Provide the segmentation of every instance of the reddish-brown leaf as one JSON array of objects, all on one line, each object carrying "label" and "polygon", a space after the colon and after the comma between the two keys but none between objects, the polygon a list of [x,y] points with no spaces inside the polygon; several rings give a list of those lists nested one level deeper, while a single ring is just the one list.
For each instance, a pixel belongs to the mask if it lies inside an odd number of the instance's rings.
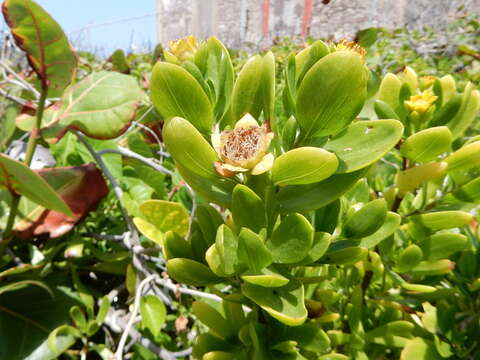
[{"label": "reddish-brown leaf", "polygon": [[40,235],[47,234],[51,237],[58,237],[63,235],[69,231],[90,212],[95,210],[100,200],[108,194],[108,188],[106,183],[100,170],[93,163],[75,167],[50,168],[35,171],[43,177],[57,190],[61,197],[68,205],[73,213],[72,218],[58,212],[45,209],[39,213],[36,217],[25,219],[16,224],[15,229],[16,236],[26,239]]}]

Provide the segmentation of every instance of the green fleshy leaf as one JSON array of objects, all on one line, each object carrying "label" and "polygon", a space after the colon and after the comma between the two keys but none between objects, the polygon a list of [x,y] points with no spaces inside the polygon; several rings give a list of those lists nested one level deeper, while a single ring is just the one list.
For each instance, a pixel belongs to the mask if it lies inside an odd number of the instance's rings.
[{"label": "green fleshy leaf", "polygon": [[283,186],[286,185],[298,185],[309,184],[321,181],[329,177],[337,170],[338,164],[338,159],[334,154],[322,149],[314,147],[301,147],[289,151],[276,158],[272,170],[272,181],[277,185]]},{"label": "green fleshy leaf", "polygon": [[222,43],[216,37],[210,37],[207,41],[200,46],[195,54],[195,63],[202,73],[207,82],[212,84],[215,91],[215,97],[214,114],[217,121],[222,119],[230,105],[232,94],[234,78],[234,72],[232,62],[228,51]]},{"label": "green fleshy leaf", "polygon": [[266,210],[263,201],[255,192],[245,185],[239,184],[233,189],[232,206],[231,210],[235,224],[240,227],[246,227],[253,231],[258,233],[262,228],[266,228]]},{"label": "green fleshy leaf", "polygon": [[153,67],[150,85],[151,99],[157,110],[168,123],[169,119],[176,117],[181,117],[187,120],[199,131],[205,134],[209,134],[212,130],[213,122],[213,110],[207,95],[194,77],[183,68],[178,65],[163,62],[159,62]]},{"label": "green fleshy leaf", "polygon": [[395,111],[400,107],[399,99],[400,95],[400,90],[402,83],[398,77],[392,73],[388,73],[382,80],[380,84],[378,95],[378,99],[389,105],[392,110]]},{"label": "green fleshy leaf", "polygon": [[385,220],[387,212],[387,208],[385,199],[376,199],[366,204],[347,218],[343,228],[343,232],[346,237],[361,238],[372,234],[378,230],[383,224]]},{"label": "green fleshy leaf", "polygon": [[219,178],[214,169],[214,163],[218,160],[218,156],[214,150],[195,127],[186,120],[182,118],[177,117],[170,120],[163,128],[163,138],[168,150],[177,163],[183,168],[195,174],[207,179],[215,179]]},{"label": "green fleshy leaf", "polygon": [[417,189],[421,185],[426,182],[444,176],[448,170],[448,163],[444,162],[431,162],[429,163],[423,164],[416,166],[410,168],[406,170],[398,172],[395,177],[395,182],[398,188],[398,194],[402,197],[408,192]]},{"label": "green fleshy leaf", "polygon": [[275,88],[275,60],[273,55],[270,51],[265,56],[255,55],[247,61],[238,75],[233,89],[232,104],[234,119],[238,120],[248,113],[252,115],[255,119],[258,119],[263,110],[264,117],[268,122],[273,118],[274,112]]},{"label": "green fleshy leaf", "polygon": [[397,120],[375,120],[371,121],[359,121],[349,126],[343,131],[334,137],[325,144],[326,149],[336,154],[339,159],[339,165],[336,173],[349,173],[360,169],[370,165],[377,161],[396,145],[402,136],[403,130],[403,125]]},{"label": "green fleshy leaf", "polygon": [[301,213],[311,211],[327,205],[337,199],[350,189],[365,173],[364,169],[358,171],[346,174],[334,175],[327,179],[316,184],[304,185],[293,185],[284,187],[279,191],[277,199],[280,207],[280,211],[284,213],[297,212]]},{"label": "green fleshy leaf", "polygon": [[468,83],[464,91],[462,98],[462,104],[459,109],[455,116],[447,125],[450,129],[452,133],[454,139],[455,139],[462,135],[465,131],[470,125],[475,118],[480,108],[480,92],[473,87],[475,86],[471,83]]},{"label": "green fleshy leaf", "polygon": [[[61,328],[70,322],[69,313],[70,308],[83,305],[79,302],[78,294],[64,286],[50,286],[50,290],[35,286],[25,286],[9,292],[5,295],[0,297],[0,330],[2,334],[0,338],[0,358],[12,360],[37,359],[56,359],[64,350],[69,348],[75,341],[71,327],[66,330]],[[27,342],[24,336],[18,334],[24,334],[29,337]],[[32,307],[32,298],[36,305]]]},{"label": "green fleshy leaf", "polygon": [[435,260],[449,258],[453,254],[460,251],[464,250],[467,245],[468,241],[467,237],[465,235],[454,233],[441,233],[433,235],[419,244],[423,251],[426,260]]},{"label": "green fleshy leaf", "polygon": [[400,120],[399,116],[390,105],[383,101],[376,99],[374,105],[374,109],[376,114],[379,119],[395,119]]},{"label": "green fleshy leaf", "polygon": [[308,351],[322,353],[329,349],[331,344],[329,338],[325,332],[318,326],[313,324],[305,324],[292,328],[290,327],[285,329],[285,331],[283,335],[285,339],[290,339],[298,343],[300,347]]},{"label": "green fleshy leaf", "polygon": [[328,46],[321,40],[317,40],[312,44],[307,47],[301,51],[294,57],[295,61],[294,63],[296,68],[295,69],[297,87],[299,86],[307,73],[317,62],[319,60],[328,54],[329,54],[330,50]]},{"label": "green fleshy leaf", "polygon": [[218,337],[223,339],[228,338],[231,333],[231,330],[228,323],[224,317],[213,307],[204,302],[199,301],[195,301],[192,305],[192,310],[198,320],[199,320],[210,329],[210,332]]},{"label": "green fleshy leaf", "polygon": [[368,331],[365,335],[365,339],[369,342],[381,345],[402,348],[404,347],[409,339],[413,337],[411,333],[414,327],[414,326],[411,322],[399,320],[390,322],[384,325],[379,326],[372,330]]},{"label": "green fleshy leaf", "polygon": [[211,206],[207,204],[200,204],[197,208],[195,216],[199,227],[202,233],[204,240],[210,245],[216,241],[216,237],[218,233],[218,229],[224,222],[222,217],[220,213],[215,209]]},{"label": "green fleshy leaf", "polygon": [[446,152],[450,151],[451,144],[453,140],[450,130],[444,126],[439,126],[426,129],[416,133],[405,140],[400,149],[402,155],[415,162],[427,162],[436,159],[436,157]]},{"label": "green fleshy leaf", "polygon": [[348,247],[337,250],[332,250],[334,251],[329,250],[319,261],[319,263],[327,263],[339,265],[351,265],[366,258],[368,254],[368,250],[364,248],[360,247]]},{"label": "green fleshy leaf", "polygon": [[278,288],[267,288],[246,283],[242,285],[242,290],[243,294],[258,305],[276,319],[285,324],[291,326],[298,326],[304,323],[307,317],[307,311],[304,304],[304,291],[303,286],[300,282],[291,280],[286,286]]},{"label": "green fleshy leaf", "polygon": [[169,260],[175,258],[186,258],[191,259],[193,258],[193,254],[190,243],[177,233],[172,231],[166,231],[165,235],[161,244],[163,248],[163,253],[166,260]]},{"label": "green fleshy leaf", "polygon": [[454,210],[450,211],[441,211],[428,213],[417,215],[410,216],[409,219],[416,223],[420,224],[430,229],[435,230],[449,229],[463,226],[469,224],[473,220],[473,216],[469,213],[462,211],[457,211]]},{"label": "green fleshy leaf", "polygon": [[236,273],[239,267],[238,259],[237,255],[238,241],[230,228],[223,223],[218,229],[215,242],[209,249],[206,254],[206,259],[211,269],[219,276],[231,276]]},{"label": "green fleshy leaf", "polygon": [[448,162],[448,170],[449,172],[465,170],[475,167],[478,167],[480,164],[480,141],[476,141],[462,147],[447,157],[443,161]]},{"label": "green fleshy leaf", "polygon": [[433,117],[429,125],[432,126],[440,126],[447,125],[449,121],[453,119],[456,115],[461,107],[462,103],[462,95],[457,94],[445,104],[436,112],[435,112]]},{"label": "green fleshy leaf", "polygon": [[401,353],[400,360],[408,360],[412,359],[425,360],[437,360],[441,359],[440,355],[436,351],[434,343],[429,340],[420,337],[416,337],[409,340],[404,348]]},{"label": "green fleshy leaf", "polygon": [[179,172],[185,180],[199,196],[206,200],[228,208],[231,207],[232,193],[237,182],[231,179],[219,177],[207,178],[181,166],[177,162],[177,167]]},{"label": "green fleshy leaf", "polygon": [[400,225],[401,221],[401,216],[393,212],[388,211],[386,215],[385,221],[379,229],[373,233],[361,239],[359,246],[364,247],[368,249],[372,249],[382,241],[390,236],[397,230]]},{"label": "green fleshy leaf", "polygon": [[201,263],[190,259],[178,258],[167,260],[167,269],[170,276],[178,282],[181,283],[194,286],[203,286],[220,282],[221,279],[214,274],[208,267]]},{"label": "green fleshy leaf", "polygon": [[240,233],[238,239],[238,257],[241,262],[248,266],[249,269],[253,271],[260,271],[272,263],[273,259],[271,254],[265,245],[261,237],[249,229],[243,228]]},{"label": "green fleshy leaf", "polygon": [[447,259],[443,259],[439,260],[434,260],[422,261],[416,266],[410,270],[410,273],[418,275],[426,276],[430,276],[441,275],[451,272],[455,267],[455,263]]},{"label": "green fleshy leaf", "polygon": [[348,51],[337,51],[323,57],[312,66],[305,76],[298,90],[296,118],[301,130],[304,139],[334,134],[346,126],[358,115],[366,99],[367,77],[367,71],[361,58],[358,54]]},{"label": "green fleshy leaf", "polygon": [[306,257],[295,265],[306,265],[311,264],[319,259],[325,254],[329,247],[331,243],[331,235],[327,233],[316,232],[313,239],[313,244],[308,253]]},{"label": "green fleshy leaf", "polygon": [[140,205],[139,209],[145,220],[156,227],[160,231],[164,233],[168,231],[172,231],[183,237],[187,233],[189,225],[189,214],[185,207],[181,204],[163,200],[147,200]]},{"label": "green fleshy leaf", "polygon": [[240,276],[246,282],[251,284],[269,288],[277,287],[281,287],[285,285],[289,282],[289,279],[285,277],[278,273],[268,269],[264,269],[259,272],[248,272]]},{"label": "green fleshy leaf", "polygon": [[138,217],[134,217],[133,220],[134,223],[139,232],[150,240],[156,243],[161,245],[165,234],[154,225],[147,221],[143,219]]},{"label": "green fleshy leaf", "polygon": [[153,295],[146,295],[141,298],[140,305],[140,312],[141,318],[142,328],[149,330],[151,334],[155,337],[159,335],[164,324],[166,319],[167,311],[165,306],[163,302],[157,297]]},{"label": "green fleshy leaf", "polygon": [[113,66],[113,70],[122,73],[126,74],[130,73],[130,66],[128,63],[125,53],[122,49],[116,49],[112,54],[109,59]]},{"label": "green fleshy leaf", "polygon": [[423,253],[420,247],[414,244],[411,244],[401,252],[399,258],[397,262],[397,266],[396,270],[401,273],[406,272],[410,270],[419,264],[423,257]]},{"label": "green fleshy leaf", "polygon": [[274,231],[269,242],[267,242],[267,246],[273,257],[273,262],[284,263],[295,263],[304,259],[307,255],[313,243],[314,231],[311,225],[303,215],[296,213],[292,213],[285,216],[278,227]]},{"label": "green fleshy leaf", "polygon": [[480,178],[477,178],[460,187],[452,193],[453,197],[461,201],[476,203],[480,202]]}]

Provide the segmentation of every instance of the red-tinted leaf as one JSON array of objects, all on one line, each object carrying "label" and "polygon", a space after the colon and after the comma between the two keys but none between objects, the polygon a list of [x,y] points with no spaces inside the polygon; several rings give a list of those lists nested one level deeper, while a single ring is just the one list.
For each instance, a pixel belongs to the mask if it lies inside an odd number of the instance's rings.
[{"label": "red-tinted leaf", "polygon": [[41,7],[36,2],[29,0],[4,0],[2,7],[2,12],[7,23],[18,46],[26,52],[28,61],[36,73],[41,83],[42,88],[51,90],[51,94],[60,95],[67,85],[68,86],[74,77],[77,62],[77,58],[70,45],[62,29],[56,21]]},{"label": "red-tinted leaf", "polygon": [[51,237],[58,237],[63,235],[69,231],[82,219],[90,212],[96,208],[100,200],[108,194],[108,188],[101,172],[94,164],[81,165],[83,166],[43,169],[35,171],[40,175],[56,190],[71,209],[73,216],[69,217],[61,213],[45,209],[34,208],[29,215],[15,225],[15,231],[17,237],[24,238],[30,238],[38,235],[47,234]]},{"label": "red-tinted leaf", "polygon": [[[42,136],[47,142],[56,143],[63,137],[68,130],[77,130],[89,137],[100,139],[110,139],[118,137],[125,132],[136,115],[137,109],[145,96],[138,85],[136,79],[130,76],[114,72],[100,71],[91,74],[67,89],[63,95],[62,100],[47,108],[43,114],[41,130]],[[31,132],[35,123],[35,117],[26,115],[17,117],[16,125],[22,130]]]}]

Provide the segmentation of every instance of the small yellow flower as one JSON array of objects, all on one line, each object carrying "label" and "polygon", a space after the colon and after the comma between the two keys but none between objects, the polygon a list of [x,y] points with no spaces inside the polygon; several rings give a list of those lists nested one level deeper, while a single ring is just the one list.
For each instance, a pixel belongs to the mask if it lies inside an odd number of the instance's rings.
[{"label": "small yellow flower", "polygon": [[405,101],[405,105],[407,109],[411,112],[415,112],[419,114],[423,114],[427,112],[431,108],[432,104],[436,101],[438,97],[434,95],[429,91],[424,91],[418,95],[414,95],[409,98],[410,99]]},{"label": "small yellow flower", "polygon": [[436,77],[428,75],[426,76],[422,76],[420,79],[420,88],[422,89],[426,89],[432,87],[436,79]]},{"label": "small yellow flower", "polygon": [[270,170],[273,164],[274,158],[273,154],[267,152],[273,135],[266,124],[259,126],[258,122],[249,114],[247,114],[237,122],[234,129],[220,133],[214,133],[212,136],[212,144],[222,162],[215,162],[215,168],[218,173],[223,176],[230,177],[241,172],[249,172],[253,175],[258,175]]},{"label": "small yellow flower", "polygon": [[367,51],[355,42],[353,41],[341,40],[340,42],[335,45],[332,46],[332,50],[337,51],[351,51],[355,52],[360,55],[361,58],[364,59],[367,53]]},{"label": "small yellow flower", "polygon": [[181,61],[191,60],[194,56],[198,46],[195,36],[187,36],[187,37],[177,40],[169,42],[170,48],[170,53],[174,55]]}]

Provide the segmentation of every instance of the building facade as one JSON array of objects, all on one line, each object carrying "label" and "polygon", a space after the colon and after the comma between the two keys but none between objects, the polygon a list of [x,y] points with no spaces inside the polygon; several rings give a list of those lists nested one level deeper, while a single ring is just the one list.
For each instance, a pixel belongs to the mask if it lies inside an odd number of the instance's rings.
[{"label": "building facade", "polygon": [[233,48],[241,48],[247,46],[267,46],[277,36],[311,35],[317,37],[337,39],[352,37],[358,30],[370,27],[379,27],[393,28],[407,26],[413,28],[428,25],[440,29],[456,17],[467,11],[480,14],[480,0],[418,0],[414,1],[404,0],[157,0],[157,34],[159,42],[166,44],[170,41],[191,34],[203,38],[214,35]]}]

